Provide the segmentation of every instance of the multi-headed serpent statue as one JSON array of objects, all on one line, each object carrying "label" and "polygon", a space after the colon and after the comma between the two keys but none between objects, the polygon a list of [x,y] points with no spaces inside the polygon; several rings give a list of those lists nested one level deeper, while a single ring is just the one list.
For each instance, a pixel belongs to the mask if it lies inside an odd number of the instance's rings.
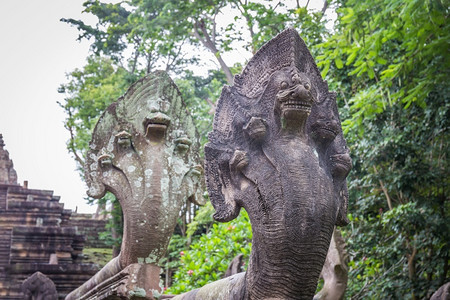
[{"label": "multi-headed serpent statue", "polygon": [[124,224],[121,253],[82,286],[68,295],[65,299],[95,299],[107,296],[124,297],[144,296],[150,299],[161,292],[159,285],[160,268],[157,264],[164,255],[184,201],[191,200],[199,204],[203,201],[202,176],[203,168],[199,165],[198,152],[198,136],[190,114],[186,112],[186,107],[176,86],[165,72],[156,72],[140,80],[131,86],[125,95],[107,108],[95,127],[86,160],[85,173],[89,189],[88,195],[95,198],[102,198],[108,190],[117,197],[123,210]]},{"label": "multi-headed serpent statue", "polygon": [[235,77],[234,86],[224,88],[217,106],[213,130],[209,135],[209,142],[205,148],[205,171],[209,195],[216,212],[213,218],[222,222],[230,221],[238,215],[242,207],[248,212],[253,230],[252,251],[247,272],[230,277],[173,299],[189,299],[312,299],[327,253],[334,226],[347,224],[347,194],[346,177],[351,167],[351,161],[342,132],[334,93],[328,91],[327,83],[323,80],[309,51],[295,30],[287,29],[262,47],[249,62],[241,75]]}]

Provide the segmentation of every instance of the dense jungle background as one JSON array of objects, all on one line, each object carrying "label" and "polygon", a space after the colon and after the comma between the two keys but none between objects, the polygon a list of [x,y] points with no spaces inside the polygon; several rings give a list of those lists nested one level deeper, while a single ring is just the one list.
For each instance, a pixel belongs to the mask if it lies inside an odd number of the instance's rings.
[{"label": "dense jungle background", "polygon": [[[346,299],[426,299],[439,287],[450,279],[449,270],[450,214],[449,187],[450,181],[447,157],[449,152],[450,66],[450,51],[449,0],[340,0],[320,1],[321,8],[312,10],[310,1],[301,4],[297,1],[208,0],[131,0],[111,3],[89,0],[79,9],[98,18],[97,24],[87,24],[64,15],[61,21],[79,29],[79,39],[89,39],[91,51],[86,64],[67,75],[67,82],[60,85],[59,91],[65,94],[65,101],[59,104],[67,115],[65,125],[71,136],[66,146],[79,164],[81,177],[84,157],[93,128],[103,110],[120,96],[137,79],[157,69],[167,70],[175,80],[197,124],[202,143],[206,143],[216,104],[223,85],[230,84],[246,63],[242,55],[234,53],[233,48],[250,55],[288,26],[295,28],[306,42],[330,88],[337,92],[342,124],[354,165],[349,177],[349,225],[341,230],[346,241],[349,258],[349,277]],[[247,260],[251,249],[251,228],[246,212],[230,223],[220,224],[212,220],[213,207],[209,204],[202,208],[186,203],[171,243],[165,264],[165,284],[169,293],[180,293],[221,278],[233,257],[242,252]],[[109,210],[111,231],[105,232],[103,237],[117,250],[120,244],[121,209],[112,195],[108,195],[98,203]]]}]

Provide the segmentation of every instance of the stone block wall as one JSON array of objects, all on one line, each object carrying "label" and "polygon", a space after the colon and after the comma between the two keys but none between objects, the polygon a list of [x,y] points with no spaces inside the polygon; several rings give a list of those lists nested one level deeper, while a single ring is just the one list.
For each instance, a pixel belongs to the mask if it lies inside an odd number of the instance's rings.
[{"label": "stone block wall", "polygon": [[4,149],[3,137],[0,133],[0,299],[24,299],[21,289],[22,282],[31,275],[38,271],[44,274],[55,283],[59,299],[63,299],[71,291],[87,280],[99,270],[98,266],[94,264],[83,264],[81,255],[85,242],[85,237],[77,231],[77,227],[70,224],[71,211],[64,209],[64,204],[59,202],[60,197],[53,195],[53,191],[32,189],[28,189],[26,182],[23,187],[17,183],[17,176],[8,152]]},{"label": "stone block wall", "polygon": [[74,213],[71,217],[69,223],[70,226],[74,226],[78,228],[78,233],[84,235],[86,239],[85,243],[85,247],[94,248],[112,248],[108,245],[98,237],[101,232],[107,231],[106,227],[107,220],[101,219],[103,220],[94,219],[92,214],[84,214]]}]

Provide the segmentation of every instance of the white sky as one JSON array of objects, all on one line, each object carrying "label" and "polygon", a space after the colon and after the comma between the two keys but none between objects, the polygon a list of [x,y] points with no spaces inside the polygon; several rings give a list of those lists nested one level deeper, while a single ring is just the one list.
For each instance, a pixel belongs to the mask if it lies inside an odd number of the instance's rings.
[{"label": "white sky", "polygon": [[57,93],[58,84],[65,82],[65,73],[84,66],[88,51],[89,45],[86,41],[82,43],[77,42],[77,30],[59,21],[62,17],[80,19],[83,0],[51,0],[37,1],[33,0],[17,1],[0,0],[0,10],[2,14],[0,21],[0,35],[1,39],[0,54],[0,131],[3,135],[5,143],[18,175],[19,184],[28,179],[30,188],[53,190],[55,195],[59,195],[66,208],[74,209],[78,205],[78,212],[95,212],[96,207],[88,205],[84,199],[86,189],[76,170],[75,163],[66,150],[65,142],[69,137],[67,130],[63,127],[64,113],[56,102],[63,100],[63,95]]},{"label": "white sky", "polygon": [[[58,86],[66,81],[65,74],[85,65],[89,45],[88,41],[77,42],[78,33],[76,29],[58,20],[62,18],[82,19],[94,24],[96,19],[80,12],[83,8],[82,3],[86,0],[46,0],[42,1],[30,0],[14,1],[0,0],[0,10],[2,14],[0,21],[0,35],[1,39],[0,52],[0,131],[3,135],[5,143],[18,175],[18,181],[22,184],[24,180],[28,180],[29,188],[53,190],[55,195],[59,195],[66,208],[74,209],[78,206],[78,212],[95,212],[96,207],[88,205],[84,199],[86,187],[78,175],[74,161],[67,151],[65,143],[70,136],[62,124],[65,116],[57,101],[63,101],[63,95],[57,93]],[[310,7],[321,9],[324,0],[310,0]],[[243,53],[237,50],[237,55],[242,57]]]}]

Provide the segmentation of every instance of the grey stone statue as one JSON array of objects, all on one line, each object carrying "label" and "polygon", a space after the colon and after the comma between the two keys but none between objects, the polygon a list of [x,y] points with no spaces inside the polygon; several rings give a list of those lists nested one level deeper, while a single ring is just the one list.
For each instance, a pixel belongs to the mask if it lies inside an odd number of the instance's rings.
[{"label": "grey stone statue", "polygon": [[45,275],[40,272],[35,272],[22,283],[21,289],[24,295],[24,299],[29,300],[58,300],[58,295],[55,284]]},{"label": "grey stone statue", "polygon": [[236,217],[243,207],[249,214],[253,232],[252,251],[247,272],[234,275],[183,295],[178,296],[173,299],[255,299],[312,299],[323,267],[335,225],[345,225],[348,221],[346,217],[347,203],[347,192],[346,177],[351,168],[351,161],[342,132],[334,93],[328,91],[327,83],[323,80],[311,55],[303,41],[295,30],[287,29],[262,47],[249,62],[241,75],[236,76],[234,86],[224,88],[216,109],[213,131],[209,135],[209,142],[205,147],[205,172],[210,199],[216,210],[214,217],[217,221],[226,222]]},{"label": "grey stone statue", "polygon": [[314,296],[314,300],[337,300],[344,299],[348,278],[348,255],[345,246],[345,242],[339,231],[336,228],[333,233],[327,256],[322,270],[321,277],[323,278],[324,282],[322,289]]},{"label": "grey stone statue", "polygon": [[[95,128],[87,155],[85,171],[88,188],[88,195],[95,198],[101,198],[108,191],[114,194],[120,202],[123,211],[124,225],[122,246],[119,256],[110,261],[107,265],[86,283],[68,295],[66,299],[102,299],[109,295],[124,297],[139,296],[150,300],[158,296],[161,291],[159,284],[159,268],[158,263],[165,253],[183,203],[188,199],[202,205],[202,178],[203,168],[199,165],[198,150],[198,135],[178,89],[165,72],[156,72],[140,80],[131,86],[125,95],[108,107],[99,120]],[[124,278],[129,280],[122,284],[116,283]]]}]

